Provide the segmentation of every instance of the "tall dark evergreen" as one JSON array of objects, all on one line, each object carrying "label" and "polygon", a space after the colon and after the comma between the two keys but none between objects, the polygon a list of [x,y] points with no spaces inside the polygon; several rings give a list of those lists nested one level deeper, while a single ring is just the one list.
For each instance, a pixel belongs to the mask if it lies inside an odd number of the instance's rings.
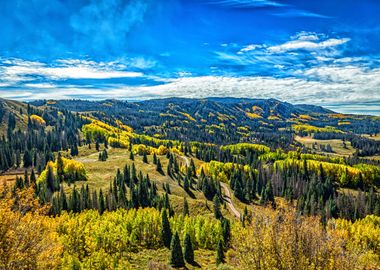
[{"label": "tall dark evergreen", "polygon": [[223,217],[221,212],[220,205],[220,200],[218,196],[216,195],[215,195],[213,200],[213,204],[214,216],[216,219],[219,219]]},{"label": "tall dark evergreen", "polygon": [[171,241],[170,247],[171,251],[170,258],[170,265],[175,268],[177,268],[184,267],[185,265],[182,249],[179,237],[177,231]]},{"label": "tall dark evergreen", "polygon": [[184,197],[183,208],[183,216],[188,216],[189,214],[189,207],[186,197]]},{"label": "tall dark evergreen", "polygon": [[220,239],[217,246],[216,259],[216,265],[220,265],[220,264],[224,263],[225,256],[224,253],[223,241],[221,240]]},{"label": "tall dark evergreen", "polygon": [[165,247],[169,248],[172,240],[172,232],[170,226],[169,219],[168,221],[167,213],[166,209],[162,209],[164,210],[161,212],[162,223],[161,221],[161,239]]},{"label": "tall dark evergreen", "polygon": [[63,182],[64,178],[64,163],[63,161],[61,152],[58,152],[57,159],[56,164],[57,162],[57,175],[59,182]]},{"label": "tall dark evergreen", "polygon": [[158,172],[163,175],[164,174],[160,160],[161,159],[157,159],[156,170]]},{"label": "tall dark evergreen", "polygon": [[194,252],[192,243],[191,238],[189,234],[186,234],[184,242],[184,257],[185,261],[191,264],[194,263]]},{"label": "tall dark evergreen", "polygon": [[143,153],[143,159],[142,159],[144,163],[148,163],[148,160],[147,155],[145,150]]}]

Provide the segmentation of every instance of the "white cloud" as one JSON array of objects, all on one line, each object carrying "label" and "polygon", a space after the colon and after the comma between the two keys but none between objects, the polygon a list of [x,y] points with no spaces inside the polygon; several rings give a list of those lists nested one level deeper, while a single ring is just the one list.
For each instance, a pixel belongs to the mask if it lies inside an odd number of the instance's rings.
[{"label": "white cloud", "polygon": [[[0,97],[22,100],[41,99],[66,99],[71,98],[104,99],[110,98],[134,100],[143,100],[155,98],[178,97],[196,98],[219,97],[262,98],[273,98],[294,103],[303,103],[320,105],[343,104],[349,105],[370,102],[380,102],[380,69],[367,70],[356,67],[322,67],[308,69],[298,77],[279,78],[258,76],[242,77],[209,76],[193,77],[184,77],[166,80],[165,84],[152,86],[111,86],[99,89],[87,86],[51,85],[46,85],[36,91],[35,85],[24,86],[23,89],[9,90],[0,90]],[[372,113],[380,110],[379,106],[371,107]]]},{"label": "white cloud", "polygon": [[325,49],[330,47],[334,47],[345,43],[351,40],[349,38],[345,38],[339,39],[332,38],[327,40],[319,42],[315,42],[306,40],[296,40],[290,41],[280,45],[272,46],[268,48],[268,51],[272,53],[280,53],[289,51],[302,50],[311,50],[309,51],[316,50]]},{"label": "white cloud", "polygon": [[239,54],[243,54],[243,53],[252,51],[256,49],[264,47],[262,46],[264,45],[251,44],[250,45],[246,45],[248,46],[242,48],[238,53]]},{"label": "white cloud", "polygon": [[0,83],[16,84],[20,82],[31,81],[35,80],[37,76],[49,80],[76,79],[104,79],[119,78],[142,77],[144,74],[140,72],[135,72],[119,70],[125,66],[112,62],[107,63],[73,59],[63,59],[56,61],[55,65],[47,66],[46,64],[38,62],[25,61],[18,59],[9,59],[2,61],[2,65],[0,65]]},{"label": "white cloud", "polygon": [[[380,82],[378,70],[368,72],[362,71],[363,75],[358,82],[353,78],[349,81],[342,83],[337,76],[335,81],[323,81],[292,77],[286,78],[262,77],[220,77],[214,76],[196,77],[178,78],[167,84],[149,87],[140,87],[136,88],[136,93],[148,93],[157,97],[168,97],[175,96],[179,97],[200,98],[216,96],[217,97],[225,97],[229,96],[233,97],[256,98],[275,98],[295,103],[327,104],[347,102],[348,103],[363,101],[380,100]],[[337,74],[340,71],[336,70]],[[131,97],[130,95],[125,97]]]},{"label": "white cloud", "polygon": [[233,7],[239,8],[246,7],[248,8],[253,7],[262,7],[267,6],[278,7],[287,6],[284,4],[278,3],[277,1],[263,0],[213,0],[215,1],[210,1],[207,3],[218,4]]},{"label": "white cloud", "polygon": [[30,88],[47,89],[51,89],[57,87],[57,86],[51,83],[27,83],[22,86],[25,86],[26,88]]},{"label": "white cloud", "polygon": [[273,15],[281,17],[310,17],[314,18],[327,19],[331,18],[331,17],[316,13],[302,10],[292,9],[288,9],[290,10],[282,11],[284,12],[273,13]]}]

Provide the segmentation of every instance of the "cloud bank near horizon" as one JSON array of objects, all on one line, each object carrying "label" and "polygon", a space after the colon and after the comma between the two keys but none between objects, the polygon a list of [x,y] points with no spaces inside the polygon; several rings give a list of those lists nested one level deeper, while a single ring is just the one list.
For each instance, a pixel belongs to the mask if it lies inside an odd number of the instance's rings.
[{"label": "cloud bank near horizon", "polygon": [[87,99],[99,99],[116,98],[134,100],[167,97],[195,97],[224,96],[258,98],[274,98],[295,103],[306,103],[328,106],[335,103],[359,111],[355,105],[365,108],[369,103],[376,114],[380,114],[380,81],[380,22],[376,19],[380,9],[380,2],[366,0],[362,3],[352,0],[322,1],[318,2],[295,0],[205,0],[186,1],[178,0],[153,0],[145,1],[131,0],[83,1],[36,0],[32,1],[5,1],[0,8],[0,68],[0,97],[22,100],[82,98]]}]

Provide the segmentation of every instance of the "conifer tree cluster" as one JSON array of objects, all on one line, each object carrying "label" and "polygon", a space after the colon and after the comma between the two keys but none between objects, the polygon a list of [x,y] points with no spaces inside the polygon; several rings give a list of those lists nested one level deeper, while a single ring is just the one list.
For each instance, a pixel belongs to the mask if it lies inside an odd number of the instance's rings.
[{"label": "conifer tree cluster", "polygon": [[[172,212],[169,199],[167,192],[162,196],[157,195],[157,188],[155,182],[150,181],[149,175],[143,176],[141,170],[137,175],[135,165],[133,163],[132,166],[126,165],[122,172],[118,169],[114,178],[106,192],[103,189],[90,191],[88,185],[82,185],[79,191],[75,185],[69,197],[67,196],[62,187],[58,187],[58,192],[55,193],[52,199],[52,208],[51,213],[55,215],[61,213],[61,211],[67,211],[80,212],[86,209],[97,209],[101,214],[105,211],[113,211],[119,208],[125,208],[123,209],[153,207],[159,209],[168,209],[171,214]],[[129,191],[129,200],[127,195]]]},{"label": "conifer tree cluster", "polygon": [[[54,152],[70,150],[69,151],[72,156],[78,155],[78,147],[81,143],[79,132],[83,124],[88,123],[88,121],[84,119],[78,114],[74,114],[65,110],[59,110],[52,108],[41,110],[29,105],[27,109],[28,121],[25,131],[15,125],[18,120],[12,112],[8,112],[7,127],[7,131],[6,135],[0,138],[0,172],[15,167],[22,167],[26,168],[35,167],[39,173],[43,169],[48,161],[54,160]],[[38,118],[38,121],[33,120]]]},{"label": "conifer tree cluster", "polygon": [[106,149],[105,149],[99,153],[98,160],[101,161],[106,161],[108,158],[108,154]]}]

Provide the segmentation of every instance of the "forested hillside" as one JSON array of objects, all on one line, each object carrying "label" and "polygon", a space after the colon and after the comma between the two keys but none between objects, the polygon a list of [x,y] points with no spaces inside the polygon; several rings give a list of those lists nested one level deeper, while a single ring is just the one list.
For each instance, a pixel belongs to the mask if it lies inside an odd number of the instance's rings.
[{"label": "forested hillside", "polygon": [[291,104],[272,99],[267,100],[220,98],[204,99],[166,99],[137,102],[66,100],[42,100],[26,104],[0,99],[0,181],[0,232],[0,269],[168,269],[172,268],[205,269],[379,269],[380,262],[380,118],[374,116],[344,115],[316,106]]}]

